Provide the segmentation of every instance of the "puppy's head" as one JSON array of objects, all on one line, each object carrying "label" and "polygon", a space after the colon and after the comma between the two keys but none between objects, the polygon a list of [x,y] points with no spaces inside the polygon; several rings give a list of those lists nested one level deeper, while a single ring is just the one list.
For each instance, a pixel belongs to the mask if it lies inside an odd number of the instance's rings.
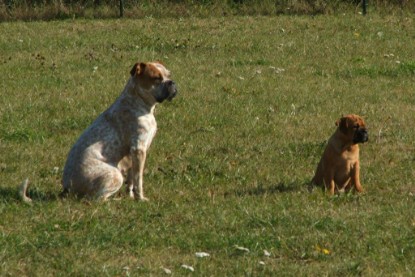
[{"label": "puppy's head", "polygon": [[360,116],[353,114],[348,115],[344,116],[336,121],[336,126],[338,126],[339,130],[354,144],[367,142],[368,140],[368,134],[364,120]]},{"label": "puppy's head", "polygon": [[174,81],[170,80],[170,71],[160,62],[154,62],[144,63],[136,63],[131,70],[130,73],[135,82],[141,91],[141,92],[145,94],[145,97],[152,98],[156,102],[160,103],[167,99],[167,100],[171,101],[175,97],[177,93],[177,89]]}]

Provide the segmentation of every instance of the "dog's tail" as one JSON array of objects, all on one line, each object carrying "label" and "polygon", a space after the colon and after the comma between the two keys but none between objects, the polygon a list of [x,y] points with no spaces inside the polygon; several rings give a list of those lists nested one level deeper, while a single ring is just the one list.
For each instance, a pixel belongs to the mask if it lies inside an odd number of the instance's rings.
[{"label": "dog's tail", "polygon": [[31,203],[32,201],[32,199],[27,196],[27,190],[29,186],[29,180],[27,177],[21,184],[19,188],[19,193],[21,200],[27,203]]}]

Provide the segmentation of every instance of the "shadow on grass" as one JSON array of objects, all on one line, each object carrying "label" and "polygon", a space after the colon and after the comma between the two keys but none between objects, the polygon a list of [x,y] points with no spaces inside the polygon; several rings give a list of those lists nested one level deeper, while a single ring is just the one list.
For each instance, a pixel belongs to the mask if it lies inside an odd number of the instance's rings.
[{"label": "shadow on grass", "polygon": [[288,183],[280,182],[276,184],[264,185],[261,184],[253,188],[240,189],[235,191],[231,194],[238,196],[258,196],[270,194],[290,193],[295,192],[306,191],[310,181],[305,181],[303,182],[296,182]]},{"label": "shadow on grass", "polygon": [[[45,202],[54,201],[60,198],[58,196],[56,193],[40,191],[35,189],[30,189],[27,194],[27,196],[31,198],[34,202]],[[19,194],[19,189],[16,185],[16,188],[14,188],[6,187],[8,188],[0,187],[0,202],[18,201],[22,201],[23,204],[23,202]]]}]

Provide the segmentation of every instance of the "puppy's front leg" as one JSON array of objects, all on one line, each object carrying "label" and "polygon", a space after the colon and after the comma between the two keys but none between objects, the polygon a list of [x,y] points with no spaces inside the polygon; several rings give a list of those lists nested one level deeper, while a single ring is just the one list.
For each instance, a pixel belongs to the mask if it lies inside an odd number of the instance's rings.
[{"label": "puppy's front leg", "polygon": [[364,191],[362,186],[360,182],[360,165],[359,161],[357,161],[354,166],[351,173],[352,175],[352,181],[357,192],[362,192]]},{"label": "puppy's front leg", "polygon": [[146,157],[146,149],[144,146],[140,145],[136,148],[132,148],[131,152],[132,160],[132,176],[134,189],[134,193],[137,193],[137,186],[138,188],[138,192],[140,200],[144,201],[148,201],[148,200],[145,196],[144,198],[143,187],[143,176]]}]

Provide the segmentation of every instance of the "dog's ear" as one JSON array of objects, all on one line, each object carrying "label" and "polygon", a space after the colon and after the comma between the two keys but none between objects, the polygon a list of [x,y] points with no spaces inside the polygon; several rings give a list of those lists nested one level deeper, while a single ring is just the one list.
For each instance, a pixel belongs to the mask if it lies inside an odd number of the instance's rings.
[{"label": "dog's ear", "polygon": [[143,72],[146,65],[145,63],[136,63],[132,68],[130,72],[131,76],[139,75],[139,74]]},{"label": "dog's ear", "polygon": [[338,119],[335,124],[339,127],[340,131],[344,132],[342,133],[347,133],[348,127],[348,121],[346,117],[341,117],[343,118]]}]

